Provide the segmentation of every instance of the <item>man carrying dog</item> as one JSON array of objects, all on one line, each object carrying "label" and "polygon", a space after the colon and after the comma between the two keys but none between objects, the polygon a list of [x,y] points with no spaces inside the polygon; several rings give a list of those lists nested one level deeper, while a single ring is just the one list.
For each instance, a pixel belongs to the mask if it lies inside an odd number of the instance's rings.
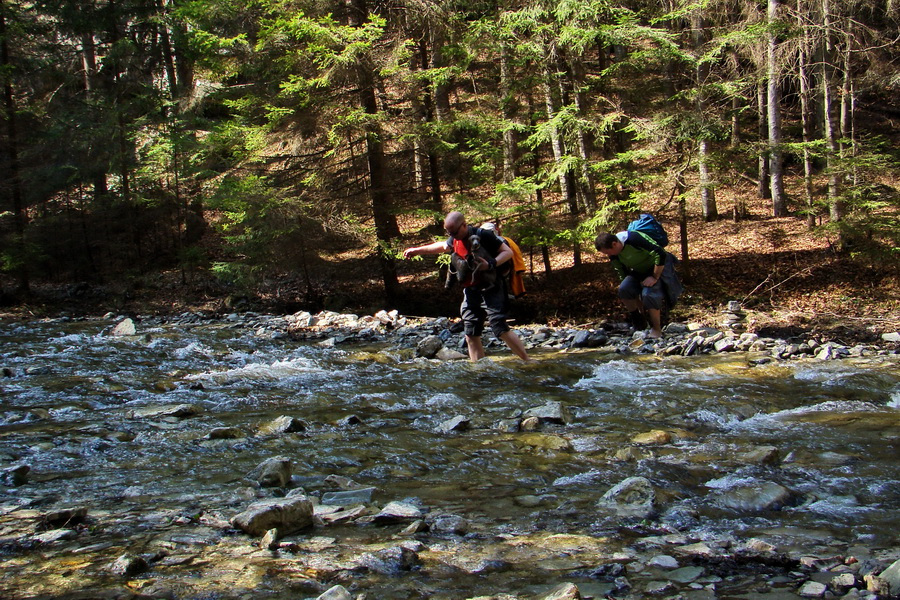
[{"label": "man carrying dog", "polygon": [[452,254],[451,268],[455,270],[463,288],[463,299],[460,310],[465,329],[465,334],[470,360],[476,361],[486,356],[481,338],[486,318],[495,336],[504,341],[511,351],[524,361],[530,360],[524,345],[516,333],[510,329],[507,323],[507,295],[503,277],[498,275],[498,269],[502,272],[510,267],[513,251],[491,231],[469,226],[461,212],[453,211],[446,215],[443,225],[449,239],[406,249],[403,254],[404,259],[422,255]]}]

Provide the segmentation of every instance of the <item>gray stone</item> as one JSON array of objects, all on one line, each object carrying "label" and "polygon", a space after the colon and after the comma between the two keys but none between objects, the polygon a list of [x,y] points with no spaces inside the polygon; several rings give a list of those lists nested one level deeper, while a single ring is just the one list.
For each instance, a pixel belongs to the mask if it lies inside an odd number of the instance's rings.
[{"label": "gray stone", "polygon": [[374,492],[377,488],[371,487],[357,489],[344,491],[331,492],[327,492],[322,495],[321,503],[325,505],[346,506],[371,503]]},{"label": "gray stone", "polygon": [[541,597],[541,600],[581,600],[582,596],[577,586],[572,583],[563,583],[558,586],[545,595]]},{"label": "gray stone", "polygon": [[51,544],[60,541],[75,539],[77,536],[77,531],[70,529],[54,529],[52,530],[44,531],[34,535],[33,539],[42,544]]},{"label": "gray stone", "polygon": [[438,335],[430,335],[419,342],[416,347],[416,356],[427,358],[434,358],[440,349],[444,346],[443,341]]},{"label": "gray stone", "polygon": [[409,571],[420,564],[420,560],[416,552],[404,546],[400,545],[375,552],[362,555],[359,560],[359,565],[377,573],[384,575],[396,575],[404,571]]},{"label": "gray stone", "polygon": [[399,502],[389,502],[374,518],[375,523],[394,523],[422,518],[423,514],[419,508],[411,504]]},{"label": "gray stone", "polygon": [[442,433],[450,433],[454,431],[465,431],[469,429],[470,425],[470,421],[466,416],[458,415],[439,424],[437,430]]},{"label": "gray stone", "polygon": [[808,581],[801,586],[797,593],[802,597],[809,598],[823,598],[827,590],[827,586],[821,583],[813,581]]},{"label": "gray stone", "polygon": [[469,529],[469,524],[467,520],[457,515],[439,515],[431,524],[431,530],[436,533],[448,533],[458,535],[465,535]]},{"label": "gray stone", "polygon": [[146,561],[143,557],[125,554],[119,557],[110,567],[110,572],[116,575],[126,577],[132,576],[144,571],[149,567]]},{"label": "gray stone", "polygon": [[777,510],[791,503],[795,495],[788,489],[774,482],[764,482],[757,485],[747,485],[725,490],[718,499],[718,503],[724,507],[746,512],[758,512],[768,510]]},{"label": "gray stone", "polygon": [[305,529],[313,524],[313,504],[305,495],[288,498],[280,498],[263,500],[252,504],[244,511],[231,519],[231,525],[252,536],[262,536],[270,529],[277,528],[280,535],[287,535]]},{"label": "gray stone", "polygon": [[702,576],[704,569],[698,566],[687,566],[671,571],[668,575],[669,579],[676,582],[684,584],[690,583]]},{"label": "gray stone", "polygon": [[136,333],[136,327],[134,321],[130,318],[125,318],[116,325],[110,333],[111,336],[134,336]]},{"label": "gray stone", "polygon": [[302,432],[306,430],[307,426],[305,422],[292,416],[282,415],[271,422],[261,426],[259,432],[263,435],[271,435]]},{"label": "gray stone", "polygon": [[878,576],[889,584],[891,595],[900,596],[900,560],[897,560],[886,569]]},{"label": "gray stone", "polygon": [[336,585],[317,597],[317,600],[353,600],[353,598],[349,592],[341,585]]},{"label": "gray stone", "polygon": [[679,565],[678,561],[674,557],[667,555],[657,555],[650,559],[647,565],[665,569],[676,569]]},{"label": "gray stone", "polygon": [[656,498],[655,491],[649,480],[643,477],[629,477],[607,491],[598,502],[598,506],[612,508],[618,515],[645,518],[655,513],[655,502]]},{"label": "gray stone", "polygon": [[0,483],[12,486],[20,486],[27,483],[29,473],[31,469],[30,466],[23,464],[13,466],[3,469],[0,473]]},{"label": "gray stone", "polygon": [[286,487],[291,480],[292,472],[292,463],[290,459],[286,457],[274,457],[265,460],[248,474],[247,477],[258,482],[261,487]]},{"label": "gray stone", "polygon": [[527,410],[524,414],[525,417],[538,417],[541,421],[560,424],[568,424],[572,422],[572,416],[569,410],[560,402],[551,402],[542,406],[534,407]]},{"label": "gray stone", "polygon": [[143,407],[134,409],[130,414],[133,418],[164,418],[168,417],[183,418],[194,416],[203,412],[201,407],[191,404],[183,403],[185,404]]}]

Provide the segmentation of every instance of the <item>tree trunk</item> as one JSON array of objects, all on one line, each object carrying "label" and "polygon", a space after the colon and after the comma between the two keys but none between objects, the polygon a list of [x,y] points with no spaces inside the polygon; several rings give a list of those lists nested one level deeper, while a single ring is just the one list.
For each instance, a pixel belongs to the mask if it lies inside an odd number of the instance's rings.
[{"label": "tree trunk", "polygon": [[681,274],[685,282],[689,282],[691,277],[690,263],[688,249],[687,210],[686,206],[685,189],[686,188],[683,171],[678,171],[676,175],[676,189],[679,199],[679,227],[680,235],[681,263],[680,268]]},{"label": "tree trunk", "polygon": [[[580,179],[580,187],[582,191],[583,208],[590,213],[594,212],[597,206],[594,177],[589,168],[593,140],[580,124],[576,132],[578,150],[581,168]],[[572,60],[572,71],[574,79],[574,98],[579,117],[588,118],[588,109],[585,94],[581,91],[584,84],[584,66],[580,61],[577,57]]]},{"label": "tree trunk", "polygon": [[[822,88],[824,119],[824,131],[826,146],[826,168],[828,172],[828,194],[830,218],[833,223],[843,221],[845,208],[842,197],[839,167],[838,131],[835,115],[835,101],[834,68],[835,53],[831,18],[830,0],[822,0],[823,22],[823,32],[825,43],[824,58],[822,62]],[[844,245],[839,241],[839,246]]]},{"label": "tree trunk", "polygon": [[808,26],[804,25],[802,15],[798,15],[799,25],[802,31],[802,35],[799,41],[798,64],[798,76],[800,91],[801,118],[804,147],[803,152],[804,178],[804,192],[807,214],[807,224],[811,229],[816,223],[816,218],[813,195],[813,164],[809,146],[812,141],[812,128],[813,116],[811,110],[811,90],[808,67],[811,55],[811,40]]},{"label": "tree trunk", "polygon": [[509,58],[510,50],[505,43],[500,49],[500,81],[501,107],[504,120],[503,139],[503,182],[508,183],[514,180],[518,175],[517,163],[518,159],[518,134],[513,126],[517,115],[517,102],[511,84],[513,76]]},{"label": "tree trunk", "polygon": [[[710,143],[705,132],[701,131],[698,142],[698,170],[703,218],[707,223],[716,220],[718,216],[714,184],[710,173],[709,160]],[[701,123],[705,123],[706,103],[704,88],[709,72],[708,62],[700,62],[695,70],[697,91],[696,107],[697,117]],[[691,30],[694,49],[699,56],[706,41],[706,34],[703,16],[698,8],[691,20]]]},{"label": "tree trunk", "polygon": [[768,0],[768,22],[770,30],[768,34],[767,55],[768,106],[769,149],[771,193],[773,216],[778,217],[783,217],[788,215],[783,179],[783,157],[781,145],[781,109],[780,68],[777,55],[779,45],[778,36],[771,29],[778,22],[779,14],[779,0]]},{"label": "tree trunk", "polygon": [[[771,189],[769,183],[770,176],[769,163],[769,154],[765,151],[760,151],[758,158],[758,198],[771,199]],[[761,83],[757,85],[758,132],[760,142],[767,140],[769,135],[768,131],[767,112],[766,87]]]},{"label": "tree trunk", "polygon": [[16,247],[14,251],[16,263],[15,270],[18,281],[19,293],[27,296],[30,292],[30,276],[25,251],[26,214],[22,195],[18,149],[18,136],[16,120],[16,105],[13,90],[7,34],[5,0],[0,0],[0,71],[4,74],[3,99],[6,124],[8,185],[13,208],[15,239]]},{"label": "tree trunk", "polygon": [[[396,218],[391,209],[390,196],[386,188],[386,177],[384,161],[384,151],[381,132],[376,120],[372,118],[364,125],[366,149],[366,157],[369,174],[369,192],[377,243],[377,249],[386,296],[389,303],[394,303],[399,296],[399,281],[397,276],[395,259],[384,249],[391,246],[391,240],[400,234]],[[359,58],[356,71],[359,88],[358,93],[359,102],[365,113],[373,116],[378,114],[374,76],[370,65],[366,64],[366,58]],[[350,26],[358,27],[368,20],[368,12],[366,0],[347,0]]]},{"label": "tree trunk", "polygon": [[715,221],[718,217],[717,206],[715,196],[715,192],[710,175],[708,165],[708,148],[709,142],[705,138],[698,141],[698,152],[699,174],[703,217],[706,222]]}]

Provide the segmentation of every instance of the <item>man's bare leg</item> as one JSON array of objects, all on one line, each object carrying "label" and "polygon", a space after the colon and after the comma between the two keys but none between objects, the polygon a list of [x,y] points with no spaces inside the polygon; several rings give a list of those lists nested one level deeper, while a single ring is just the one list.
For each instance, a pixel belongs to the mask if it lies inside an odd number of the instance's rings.
[{"label": "man's bare leg", "polygon": [[648,314],[651,326],[649,337],[657,339],[662,337],[661,324],[661,311],[658,309],[647,309],[647,314]]},{"label": "man's bare leg", "polygon": [[469,357],[471,361],[477,361],[484,357],[485,353],[481,338],[480,336],[473,336],[467,335],[465,336]]},{"label": "man's bare leg", "polygon": [[525,348],[524,344],[517,334],[511,330],[510,330],[503,333],[499,338],[506,343],[506,344],[514,354],[524,361],[528,362],[530,359]]}]

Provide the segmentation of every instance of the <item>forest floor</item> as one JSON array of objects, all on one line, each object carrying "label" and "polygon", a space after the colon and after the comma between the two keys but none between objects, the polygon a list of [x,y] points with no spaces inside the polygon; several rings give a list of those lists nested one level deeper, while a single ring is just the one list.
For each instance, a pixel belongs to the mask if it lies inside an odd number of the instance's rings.
[{"label": "forest floor", "polygon": [[[828,235],[810,230],[802,218],[771,218],[765,200],[747,205],[748,215],[738,222],[723,218],[707,223],[697,218],[687,221],[688,247],[687,261],[682,254],[678,222],[668,215],[659,215],[671,238],[667,249],[682,259],[679,267],[686,289],[669,320],[718,325],[725,304],[738,300],[746,311],[748,330],[771,336],[813,335],[845,343],[875,341],[885,332],[900,331],[900,256],[877,259],[862,253],[837,253]],[[311,276],[316,282],[316,293],[311,298],[308,284],[302,286],[297,275],[266,284],[253,296],[234,303],[234,292],[196,275],[184,283],[180,272],[154,274],[141,285],[124,287],[111,280],[102,285],[32,284],[32,295],[26,302],[0,307],[0,318],[31,318],[60,315],[153,314],[200,310],[220,313],[243,309],[279,313],[327,309],[369,315],[382,308],[395,308],[405,315],[458,316],[459,288],[446,290],[437,277],[433,258],[398,263],[402,297],[392,307],[384,304],[382,282],[370,250],[349,251],[319,265]],[[589,248],[582,252],[582,264],[575,267],[571,250],[553,249],[550,274],[545,272],[539,250],[525,248],[527,296],[514,302],[512,315],[517,325],[532,324],[591,326],[606,320],[622,320],[625,314],[615,298],[616,280],[606,257]],[[407,243],[413,245],[429,241],[411,236]],[[720,197],[720,206],[730,207],[732,199]]]}]

